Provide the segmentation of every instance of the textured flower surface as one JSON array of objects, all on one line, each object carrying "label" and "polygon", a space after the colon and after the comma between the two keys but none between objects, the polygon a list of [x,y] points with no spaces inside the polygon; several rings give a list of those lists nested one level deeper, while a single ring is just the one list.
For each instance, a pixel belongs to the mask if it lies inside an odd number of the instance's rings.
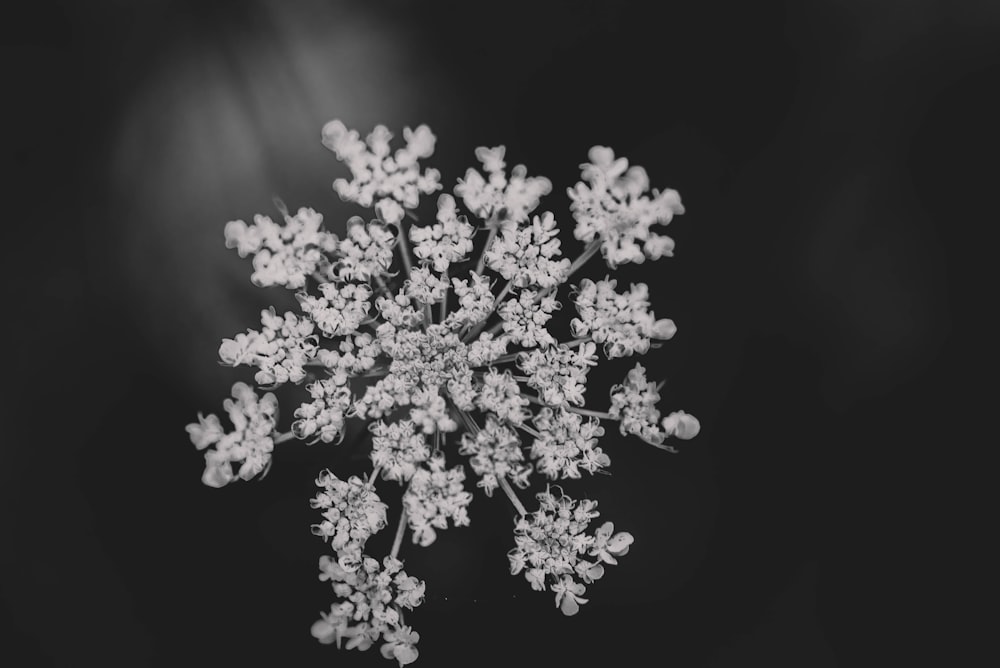
[{"label": "textured flower surface", "polygon": [[[403,130],[405,145],[392,151],[390,130],[379,125],[365,138],[336,119],[323,126],[322,141],[349,170],[352,178],[336,178],[332,187],[342,199],[369,210],[368,219],[353,215],[342,238],[323,228],[323,216],[307,207],[292,215],[279,203],[283,224],[262,215],[225,225],[225,245],[253,261],[252,283],[262,287],[280,286],[294,292],[299,312],[261,311],[261,326],[222,340],[218,355],[223,365],[251,367],[262,396],[248,384],[237,381],[223,407],[233,428],[227,431],[218,415],[201,416],[186,428],[193,444],[205,453],[204,484],[217,487],[267,474],[275,445],[295,439],[343,448],[348,420],[365,421],[370,437],[363,442],[372,468],[363,478],[320,471],[311,505],[320,515],[312,529],[331,549],[319,558],[319,580],[330,583],[336,600],[311,628],[318,642],[364,651],[379,643],[381,655],[404,666],[417,660],[419,635],[403,617],[423,602],[425,583],[405,572],[399,553],[407,530],[414,546],[430,547],[441,531],[470,524],[467,463],[475,483],[490,498],[500,488],[514,510],[513,546],[508,553],[511,574],[523,574],[532,589],[549,592],[563,615],[576,615],[587,601],[585,590],[630,550],[634,537],[608,520],[591,530],[599,502],[569,497],[561,485],[610,469],[605,423],[617,424],[617,433],[675,453],[673,442],[692,438],[701,430],[697,418],[679,409],[661,418],[659,387],[638,363],[610,390],[606,408],[586,408],[588,374],[602,360],[643,355],[675,335],[674,321],[653,315],[648,286],[639,282],[619,290],[616,278],[569,280],[599,252],[609,268],[673,255],[674,241],[652,230],[684,212],[676,190],[650,190],[646,172],[605,147],[592,147],[578,183],[569,189],[574,237],[585,244],[574,260],[564,256],[556,214],[536,211],[553,185],[517,164],[507,173],[505,146],[475,149],[483,171],[470,168],[450,193],[437,194],[426,225],[417,218],[423,198],[441,190],[440,173],[419,163],[433,155],[436,138],[427,126]],[[379,560],[365,552],[368,539],[388,525],[389,510],[376,485],[401,485],[399,516],[390,553]],[[309,398],[293,408],[289,431],[280,431],[277,395],[287,385],[302,385]],[[552,319],[568,300],[576,308],[566,337],[557,336]],[[517,494],[535,485],[536,509],[528,511]]]}]

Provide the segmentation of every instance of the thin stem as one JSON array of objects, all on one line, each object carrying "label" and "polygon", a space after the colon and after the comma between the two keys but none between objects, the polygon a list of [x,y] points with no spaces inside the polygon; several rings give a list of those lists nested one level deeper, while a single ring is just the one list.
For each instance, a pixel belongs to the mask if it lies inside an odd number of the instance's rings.
[{"label": "thin stem", "polygon": [[[448,296],[449,290],[446,286],[443,297],[440,303],[439,322],[443,324],[446,320],[448,309]],[[447,268],[442,274],[442,278],[446,285],[447,285],[449,281]]]},{"label": "thin stem", "polygon": [[368,479],[368,485],[373,485],[375,480],[377,476],[381,470],[381,466],[375,466],[371,474]]},{"label": "thin stem", "polygon": [[390,554],[390,558],[396,558],[400,549],[407,523],[407,514],[405,505],[402,510]]},{"label": "thin stem", "polygon": [[517,424],[508,421],[508,424],[527,433],[532,436],[536,438],[540,438],[541,434],[536,430],[523,423]]},{"label": "thin stem", "polygon": [[296,437],[292,431],[288,431],[280,434],[273,438],[273,443],[278,444],[289,441],[294,439]]},{"label": "thin stem", "polygon": [[[587,262],[600,248],[602,243],[600,238],[594,238],[577,259],[573,261],[566,275],[566,281],[571,276]],[[550,288],[551,290],[555,288]]]},{"label": "thin stem", "polygon": [[[567,411],[608,420],[617,420],[617,418],[612,417],[608,412],[604,412],[581,408],[569,404],[565,404],[559,407]],[[555,407],[545,402],[539,397],[521,392],[521,396],[527,399],[531,402],[540,406]]]},{"label": "thin stem", "polygon": [[378,285],[379,290],[384,297],[391,299],[392,297],[391,293],[388,287],[383,278],[379,275],[374,275],[374,279],[375,279]]},{"label": "thin stem", "polygon": [[505,476],[498,476],[499,485],[511,502],[521,516],[526,516],[528,513],[526,509],[516,495]]},{"label": "thin stem", "polygon": [[490,248],[498,232],[499,226],[496,222],[496,217],[492,216],[490,220],[487,224],[489,228],[489,233],[486,241],[477,263],[475,270],[476,274],[482,275],[486,260],[486,253]]},{"label": "thin stem", "polygon": [[397,242],[399,247],[402,261],[405,268],[407,278],[410,277],[412,270],[412,260],[408,244],[407,235],[401,220],[398,225],[399,229],[399,234],[397,238]]}]

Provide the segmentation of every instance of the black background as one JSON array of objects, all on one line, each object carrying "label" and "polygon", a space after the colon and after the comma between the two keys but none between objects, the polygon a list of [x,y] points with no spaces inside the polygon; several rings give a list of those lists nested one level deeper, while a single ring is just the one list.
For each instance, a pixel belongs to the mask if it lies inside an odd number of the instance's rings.
[{"label": "black background", "polygon": [[[650,282],[657,312],[677,321],[678,337],[643,360],[655,378],[667,378],[663,405],[698,414],[704,432],[675,456],[611,435],[612,475],[569,485],[572,494],[598,497],[605,517],[637,536],[632,552],[590,589],[591,602],[570,620],[506,569],[509,512],[502,498],[475,500],[472,527],[447,533],[427,551],[404,545],[407,569],[428,581],[428,602],[408,618],[422,635],[420,665],[647,662],[679,666],[900,666],[910,654],[933,663],[952,659],[967,646],[935,630],[967,593],[933,554],[941,545],[957,549],[962,520],[946,511],[949,483],[962,480],[971,505],[979,491],[966,480],[972,456],[986,443],[971,430],[971,415],[988,410],[986,395],[964,396],[983,359],[970,351],[989,331],[961,308],[994,303],[978,296],[996,208],[992,203],[1000,10],[986,2],[593,3],[561,2],[448,3],[226,2],[148,2],[41,3],[3,18],[5,221],[3,304],[8,395],[2,449],[4,653],[17,665],[389,665],[373,651],[347,654],[314,642],[308,628],[332,599],[315,577],[322,543],[309,534],[311,482],[321,467],[358,467],[345,447],[284,445],[267,480],[213,491],[199,483],[202,461],[182,429],[200,411],[217,413],[232,381],[247,376],[215,364],[218,340],[256,324],[257,311],[288,296],[249,285],[249,265],[223,246],[224,222],[272,211],[270,197],[320,210],[334,228],[356,211],[338,201],[328,184],[344,171],[319,143],[319,127],[335,116],[360,130],[429,123],[439,137],[435,162],[450,185],[472,162],[474,146],[506,144],[509,164],[522,162],[557,186],[545,206],[567,221],[565,187],[573,183],[589,146],[603,143],[648,169],[653,184],[679,189],[688,211],[671,225],[677,257],[621,271],[621,279]],[[964,626],[967,637],[979,636],[982,620]]]}]

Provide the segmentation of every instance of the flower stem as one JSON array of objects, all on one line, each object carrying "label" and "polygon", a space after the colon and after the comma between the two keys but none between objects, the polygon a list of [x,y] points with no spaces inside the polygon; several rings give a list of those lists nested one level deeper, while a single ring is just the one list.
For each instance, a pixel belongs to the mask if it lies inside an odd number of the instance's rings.
[{"label": "flower stem", "polygon": [[[604,412],[581,408],[567,404],[563,404],[560,408],[567,411],[576,413],[587,416],[591,416],[603,419],[612,420],[618,420],[611,416],[608,412]],[[539,397],[521,392],[521,395],[532,403],[543,406],[555,407],[545,402]]]},{"label": "flower stem", "polygon": [[487,223],[489,230],[489,234],[479,258],[475,270],[476,274],[482,275],[486,260],[486,253],[490,248],[498,232],[499,226],[494,214]]},{"label": "flower stem", "polygon": [[296,437],[292,431],[288,431],[280,434],[273,438],[273,444],[279,444],[293,439]]},{"label": "flower stem", "polygon": [[[446,319],[448,311],[448,298],[449,288],[445,287],[444,294],[440,303],[439,322],[443,324]],[[449,283],[448,272],[447,267],[441,276],[446,285]]]},{"label": "flower stem", "polygon": [[400,549],[407,523],[407,514],[405,505],[402,510],[393,543],[390,553],[390,557],[396,558]]},{"label": "flower stem", "polygon": [[526,516],[528,512],[520,501],[511,487],[505,476],[499,476],[498,479],[499,485],[511,502],[521,516]]},{"label": "flower stem", "polygon": [[401,220],[398,225],[399,229],[399,233],[397,240],[402,261],[405,268],[407,278],[410,277],[412,269],[412,261],[408,245],[407,236]]},{"label": "flower stem", "polygon": [[375,466],[371,474],[368,479],[368,485],[373,485],[375,480],[381,469],[381,466]]}]

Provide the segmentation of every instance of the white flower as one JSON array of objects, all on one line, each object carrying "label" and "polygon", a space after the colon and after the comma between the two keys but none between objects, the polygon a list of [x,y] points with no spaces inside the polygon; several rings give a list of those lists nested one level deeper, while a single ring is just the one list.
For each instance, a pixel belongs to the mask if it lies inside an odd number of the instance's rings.
[{"label": "white flower", "polygon": [[583,407],[587,376],[591,367],[597,365],[596,345],[592,342],[585,342],[574,348],[562,344],[552,347],[531,350],[520,354],[517,359],[517,364],[528,376],[527,384],[539,391],[542,401],[551,406],[560,406],[567,403]]},{"label": "white flower", "polygon": [[501,420],[517,425],[522,424],[527,418],[529,414],[526,409],[531,402],[521,394],[520,387],[513,377],[509,370],[501,372],[491,367],[483,377],[475,399],[476,406],[485,413],[494,413]]},{"label": "white flower", "polygon": [[653,444],[661,444],[667,436],[658,424],[660,413],[656,406],[660,396],[655,383],[646,381],[645,368],[638,363],[628,373],[624,383],[613,386],[610,391],[611,405],[608,412],[612,419],[620,419],[620,432],[624,435],[633,434]]},{"label": "white flower", "polygon": [[503,329],[513,342],[527,348],[553,345],[557,343],[545,326],[554,311],[560,307],[559,302],[551,295],[536,299],[540,293],[527,289],[521,291],[519,297],[506,300],[497,310],[503,321]]},{"label": "white flower", "polygon": [[363,548],[369,537],[385,527],[387,507],[380,499],[372,486],[354,475],[344,482],[328,470],[324,470],[316,480],[316,485],[324,490],[311,500],[312,508],[322,510],[323,521],[312,526],[313,534],[330,541],[330,546],[338,555],[338,562],[342,568],[351,570],[359,565]]},{"label": "white flower", "polygon": [[356,202],[364,207],[381,207],[384,213],[387,208],[395,214],[391,204],[383,204],[383,200],[390,199],[398,205],[412,210],[417,206],[420,195],[430,194],[441,188],[437,170],[430,168],[421,173],[417,159],[429,157],[433,154],[435,138],[426,125],[421,125],[416,130],[404,129],[407,146],[399,149],[390,157],[390,142],[392,135],[385,126],[377,125],[367,139],[367,148],[356,131],[349,131],[340,120],[333,120],[325,125],[322,132],[323,144],[333,151],[351,170],[354,180],[336,179],[333,188],[343,200]]},{"label": "white flower", "polygon": [[366,650],[382,637],[397,646],[414,644],[420,636],[400,624],[399,606],[411,609],[421,604],[423,599],[424,583],[408,575],[402,568],[402,562],[388,555],[381,563],[371,557],[361,556],[354,570],[347,571],[335,560],[325,555],[319,560],[320,580],[331,582],[336,595],[345,600],[332,606],[330,614],[322,614],[320,620],[312,626],[312,634],[322,643],[337,642],[339,648],[342,639],[347,638],[346,649]]},{"label": "white flower", "polygon": [[585,420],[580,414],[560,409],[554,411],[547,407],[542,409],[533,417],[532,421],[539,433],[532,443],[530,454],[535,461],[537,470],[551,479],[562,478],[580,478],[582,469],[592,474],[610,465],[610,459],[597,444],[599,438],[605,434],[598,420],[591,418]]},{"label": "white flower", "polygon": [[475,152],[488,176],[486,180],[476,169],[468,168],[464,179],[459,179],[454,191],[463,201],[467,208],[485,222],[495,215],[501,224],[518,224],[526,220],[528,216],[538,205],[542,197],[551,191],[551,182],[543,177],[528,177],[525,165],[514,166],[509,181],[504,172],[505,164],[503,160],[505,147],[499,146],[494,148],[478,147]]},{"label": "white flower", "polygon": [[664,431],[667,435],[686,440],[693,438],[700,432],[700,422],[692,415],[688,414],[683,411],[676,411],[664,418],[661,424]]},{"label": "white flower", "polygon": [[336,251],[337,237],[320,229],[323,219],[322,215],[309,208],[300,208],[295,216],[284,215],[284,226],[274,223],[268,216],[256,215],[253,223],[248,226],[243,220],[231,221],[225,227],[226,248],[236,248],[241,258],[254,253],[253,264],[255,270],[250,280],[260,287],[279,285],[292,289],[298,289],[304,286],[308,276],[328,265],[328,255]]},{"label": "white flower", "polygon": [[317,337],[313,333],[314,323],[291,312],[278,316],[272,307],[261,312],[262,331],[249,330],[244,334],[237,334],[234,339],[224,339],[219,350],[220,359],[223,363],[233,366],[243,364],[257,367],[259,371],[255,374],[255,381],[262,386],[276,387],[287,382],[300,383],[306,376],[304,366],[318,349]]},{"label": "white flower", "polygon": [[336,276],[342,280],[359,281],[367,281],[374,276],[381,276],[387,272],[392,261],[395,235],[389,228],[376,220],[366,224],[360,217],[355,216],[348,220],[346,238],[338,245],[337,261],[333,270]]},{"label": "white flower", "polygon": [[555,220],[551,212],[545,212],[542,217],[534,216],[532,224],[525,227],[510,227],[502,230],[485,253],[486,265],[517,287],[537,286],[541,288],[552,288],[565,281],[571,264],[570,260],[560,257],[560,244]]},{"label": "white flower", "polygon": [[489,279],[472,271],[469,280],[455,278],[451,279],[454,293],[458,300],[458,308],[448,315],[447,322],[451,328],[456,328],[466,325],[474,325],[484,320],[493,312],[495,301],[491,288],[491,283]]},{"label": "white flower", "polygon": [[311,384],[307,388],[314,401],[299,406],[293,414],[297,419],[292,425],[292,430],[296,437],[303,440],[311,439],[311,442],[322,441],[326,443],[343,440],[345,424],[352,400],[350,391],[346,384],[346,377],[321,380]]},{"label": "white flower", "polygon": [[457,214],[455,199],[447,193],[440,195],[438,199],[437,224],[426,226],[413,225],[410,229],[410,238],[414,245],[414,255],[419,259],[430,263],[436,273],[446,272],[451,264],[462,261],[473,250],[474,227]]},{"label": "white flower", "polygon": [[386,642],[381,646],[380,651],[383,657],[389,659],[395,658],[401,667],[413,663],[417,659],[419,654],[416,645],[420,637],[419,633],[412,631],[408,625],[388,632],[385,636]]},{"label": "white flower", "polygon": [[[202,478],[203,483],[211,487],[221,487],[238,478],[247,480],[264,471],[270,462],[274,444],[273,438],[278,409],[276,395],[269,393],[260,398],[246,383],[238,382],[232,386],[232,399],[227,399],[222,403],[234,428],[232,432],[224,432],[216,415],[210,415],[206,418],[199,415],[199,423],[189,424],[186,428],[194,445],[200,450],[215,446],[205,452],[206,468]],[[233,464],[240,465],[234,474]]]},{"label": "white flower", "polygon": [[[674,322],[653,316],[647,284],[633,284],[620,295],[614,278],[584,279],[568,292],[577,310],[563,343],[551,321],[562,304],[558,289],[599,250],[609,267],[671,255],[674,241],[652,230],[683,211],[676,191],[651,190],[647,173],[604,147],[592,147],[577,185],[568,190],[577,240],[586,244],[575,261],[563,256],[556,215],[546,210],[534,214],[552,185],[545,177],[529,177],[523,164],[507,169],[505,146],[476,148],[481,170],[469,169],[449,194],[439,194],[431,224],[419,224],[416,208],[441,187],[439,172],[420,163],[434,154],[436,138],[426,125],[403,129],[404,146],[393,148],[393,133],[379,124],[365,138],[336,119],[323,127],[323,142],[351,172],[332,184],[342,199],[369,209],[367,217],[351,216],[342,239],[322,229],[323,216],[306,207],[291,216],[279,201],[283,222],[258,214],[250,225],[236,219],[225,226],[225,245],[252,259],[254,284],[293,289],[298,309],[279,315],[274,307],[261,311],[261,326],[223,340],[218,355],[224,364],[253,366],[256,386],[306,385],[282,390],[298,396],[290,431],[277,433],[277,399],[238,382],[224,404],[232,431],[211,413],[186,426],[191,442],[205,457],[204,484],[216,487],[267,473],[274,445],[294,437],[309,444],[343,442],[350,418],[368,422],[371,439],[360,439],[373,470],[343,479],[328,470],[320,472],[311,506],[322,515],[310,528],[333,550],[319,559],[319,580],[328,583],[337,599],[311,627],[318,642],[363,651],[380,644],[380,654],[405,666],[417,660],[419,636],[403,619],[425,599],[425,583],[404,572],[399,552],[405,543],[430,546],[444,529],[469,525],[472,490],[466,490],[464,465],[445,466],[449,451],[465,456],[487,498],[499,488],[517,513],[509,559],[511,574],[522,574],[533,590],[551,593],[563,615],[577,615],[588,587],[629,551],[634,538],[607,521],[592,531],[598,501],[572,498],[553,485],[536,495],[538,510],[528,511],[519,498],[536,472],[549,480],[577,479],[607,470],[611,459],[601,446],[605,420],[619,421],[618,429],[663,449],[666,438],[691,439],[701,430],[697,419],[681,410],[661,416],[658,389],[638,364],[612,389],[608,411],[585,406],[590,369],[598,364],[598,347],[608,359],[643,354],[675,334]],[[364,552],[371,536],[385,527],[389,509],[375,489],[383,481],[399,482],[402,511],[388,554],[381,561]]]},{"label": "white flower", "polygon": [[427,466],[420,466],[410,480],[402,501],[406,509],[413,542],[425,547],[436,541],[436,530],[446,529],[449,518],[454,526],[466,526],[470,524],[467,508],[473,496],[465,490],[463,482],[465,478],[464,470],[460,465],[446,470],[444,454],[439,453],[426,461]]},{"label": "white flower", "polygon": [[371,459],[375,467],[381,469],[383,479],[403,482],[409,480],[415,472],[417,465],[429,458],[430,452],[424,435],[414,431],[414,423],[410,420],[402,420],[388,424],[381,420],[371,424],[369,428],[373,435]]},{"label": "white flower", "polygon": [[[539,510],[520,519],[515,526],[515,547],[508,554],[512,574],[523,572],[534,590],[542,591],[548,582],[550,591],[554,593],[556,606],[567,616],[576,615],[580,606],[589,600],[582,597],[586,587],[575,578],[588,584],[602,577],[605,569],[600,561],[592,562],[583,557],[602,555],[609,549],[606,533],[609,525],[605,524],[598,530],[602,549],[594,551],[599,538],[586,532],[590,521],[599,515],[596,501],[588,500],[577,501],[567,496],[557,486],[535,495],[539,502]],[[622,546],[623,539],[615,537],[615,548],[620,556],[627,551],[627,546]]]},{"label": "white flower", "polygon": [[589,555],[597,557],[606,564],[617,564],[617,557],[626,555],[630,546],[635,540],[629,532],[614,532],[614,523],[606,522],[595,531],[595,540],[590,550]]},{"label": "white flower", "polygon": [[584,278],[576,290],[575,304],[580,317],[571,320],[571,329],[574,336],[580,337],[591,336],[596,342],[604,345],[605,354],[610,358],[629,356],[635,353],[644,354],[649,350],[651,339],[670,339],[677,330],[670,319],[657,320],[650,310],[648,287],[645,283],[631,284],[629,292],[620,294],[615,291],[617,280],[606,279],[595,282]]},{"label": "white flower", "polygon": [[484,428],[473,434],[466,433],[462,435],[459,453],[470,456],[470,466],[481,479],[476,486],[483,489],[487,496],[491,496],[502,478],[507,478],[520,488],[528,487],[528,477],[532,470],[530,465],[525,464],[524,457],[517,434],[512,430],[490,416]]},{"label": "white flower", "polygon": [[320,330],[328,337],[342,336],[356,332],[368,315],[372,305],[370,299],[373,293],[371,287],[365,283],[343,283],[329,282],[318,286],[322,296],[318,297],[303,293],[297,295],[302,311],[310,316]]},{"label": "white flower", "polygon": [[674,215],[684,214],[678,192],[668,189],[662,192],[654,189],[646,196],[649,183],[645,170],[636,166],[629,168],[626,158],[615,159],[613,151],[608,147],[594,146],[589,153],[590,162],[580,164],[583,181],[568,189],[573,215],[577,222],[574,235],[577,239],[587,242],[600,238],[602,253],[609,266],[614,267],[627,262],[641,263],[649,259],[672,255],[673,241],[668,237],[660,235],[650,229],[653,224],[665,225],[670,223]]},{"label": "white flower", "polygon": [[410,278],[404,283],[404,289],[407,296],[412,299],[425,304],[433,304],[444,298],[449,286],[447,281],[432,273],[430,269],[422,267],[413,267],[410,273]]}]

